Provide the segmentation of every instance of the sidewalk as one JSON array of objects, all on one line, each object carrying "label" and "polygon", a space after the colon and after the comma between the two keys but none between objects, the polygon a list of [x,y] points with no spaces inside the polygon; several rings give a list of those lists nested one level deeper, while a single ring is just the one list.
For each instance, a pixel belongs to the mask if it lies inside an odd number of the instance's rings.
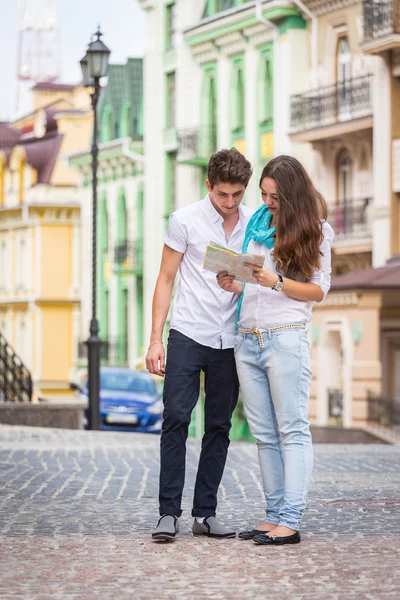
[{"label": "sidewalk", "polygon": [[[187,484],[180,535],[173,544],[161,545],[152,542],[148,534],[157,520],[158,436],[88,432],[0,426],[0,600],[22,599],[31,600],[114,600],[203,599],[382,600],[400,598],[400,475],[400,447],[387,445],[315,446],[314,479],[302,530],[303,542],[294,547],[267,548],[236,539],[223,541],[193,538],[190,533],[190,505],[200,444],[192,440],[188,442]],[[263,519],[263,502],[255,445],[236,443],[231,445],[229,459],[220,492],[219,517],[239,530],[254,526]]]}]

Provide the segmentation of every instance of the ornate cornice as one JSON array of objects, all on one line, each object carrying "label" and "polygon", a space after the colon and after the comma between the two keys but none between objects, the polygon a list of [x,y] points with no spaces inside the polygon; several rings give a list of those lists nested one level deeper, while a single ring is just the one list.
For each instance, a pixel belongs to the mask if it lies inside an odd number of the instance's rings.
[{"label": "ornate cornice", "polygon": [[361,4],[361,0],[304,0],[304,4],[317,16],[320,16],[325,14],[332,13],[338,10],[357,4]]}]

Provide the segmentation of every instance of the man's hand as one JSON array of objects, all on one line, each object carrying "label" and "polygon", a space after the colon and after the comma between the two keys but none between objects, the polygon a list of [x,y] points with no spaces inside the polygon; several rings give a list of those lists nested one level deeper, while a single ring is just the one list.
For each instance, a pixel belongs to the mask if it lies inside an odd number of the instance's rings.
[{"label": "man's hand", "polygon": [[149,372],[153,374],[158,375],[162,377],[165,375],[165,353],[164,348],[162,342],[157,342],[150,345],[145,359],[146,363],[146,367]]},{"label": "man's hand", "polygon": [[249,263],[245,263],[245,267],[246,266],[252,269],[253,275],[259,285],[266,287],[273,288],[279,280],[278,275],[269,269],[265,269],[253,264]]},{"label": "man's hand", "polygon": [[238,281],[231,275],[226,272],[222,272],[217,275],[217,281],[219,286],[225,291],[233,293],[241,294],[243,288],[242,283]]}]

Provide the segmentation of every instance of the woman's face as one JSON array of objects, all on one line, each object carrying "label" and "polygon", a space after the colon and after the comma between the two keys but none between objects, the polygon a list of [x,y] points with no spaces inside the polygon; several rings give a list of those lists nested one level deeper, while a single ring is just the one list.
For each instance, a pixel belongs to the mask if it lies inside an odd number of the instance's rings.
[{"label": "woman's face", "polygon": [[266,204],[270,211],[273,216],[277,216],[279,213],[279,202],[276,183],[274,179],[265,176],[261,183],[261,194],[263,202]]}]

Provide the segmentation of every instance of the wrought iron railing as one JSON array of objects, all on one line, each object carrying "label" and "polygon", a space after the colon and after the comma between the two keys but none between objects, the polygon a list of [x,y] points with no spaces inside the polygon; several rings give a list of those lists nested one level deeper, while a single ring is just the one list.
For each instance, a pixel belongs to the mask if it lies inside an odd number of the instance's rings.
[{"label": "wrought iron railing", "polygon": [[400,400],[384,397],[376,394],[372,392],[368,392],[367,397],[367,405],[368,409],[367,414],[367,418],[368,422],[374,423],[382,426],[389,427],[396,425],[400,425]]},{"label": "wrought iron railing", "polygon": [[371,90],[372,74],[346,80],[333,85],[311,90],[302,94],[291,96],[291,133],[303,131],[371,115],[372,111],[372,94]]},{"label": "wrought iron railing", "polygon": [[371,212],[372,206],[372,198],[364,198],[360,199],[347,199],[338,201],[334,206],[329,207],[329,213],[328,220],[335,232],[335,239],[362,238],[370,237],[372,233],[372,216]]},{"label": "wrought iron railing", "polygon": [[329,417],[334,419],[338,422],[342,422],[343,418],[343,391],[340,389],[329,388],[328,391],[328,401]]},{"label": "wrought iron railing", "polygon": [[207,163],[211,154],[217,150],[217,131],[215,126],[203,126],[198,128],[185,129],[178,132],[178,149],[177,160],[180,162]]},{"label": "wrought iron railing", "polygon": [[400,32],[400,0],[379,1],[375,0],[363,0],[364,38],[367,40],[380,38],[387,35]]},{"label": "wrought iron railing", "polygon": [[32,402],[33,385],[31,373],[14,351],[12,347],[7,342],[3,335],[0,332],[0,400],[7,402]]},{"label": "wrought iron railing", "polygon": [[126,270],[130,270],[138,273],[143,271],[143,238],[139,238],[134,242],[127,241],[117,244],[114,249],[114,263],[118,269]]}]

